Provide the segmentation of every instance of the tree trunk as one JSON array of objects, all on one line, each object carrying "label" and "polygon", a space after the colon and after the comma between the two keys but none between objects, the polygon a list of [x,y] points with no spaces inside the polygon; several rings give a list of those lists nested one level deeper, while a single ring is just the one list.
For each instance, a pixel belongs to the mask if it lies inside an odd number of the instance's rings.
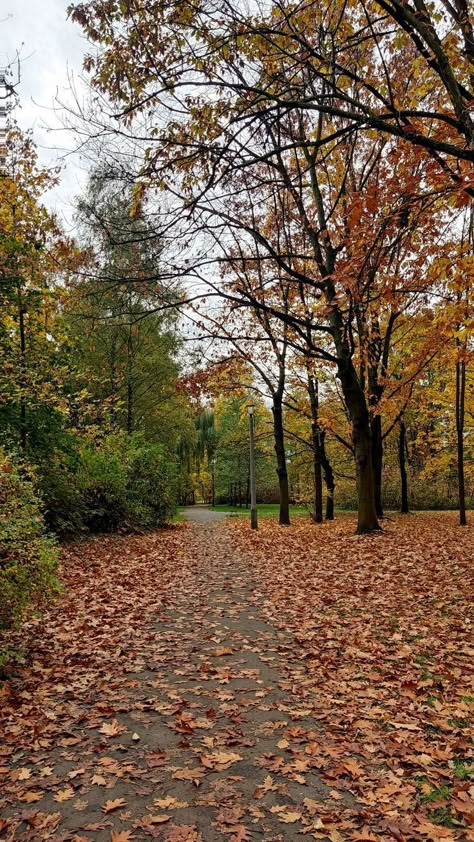
[{"label": "tree trunk", "polygon": [[378,517],[383,518],[384,514],[383,510],[382,491],[383,448],[382,429],[382,420],[380,414],[372,416],[371,432],[372,438],[372,460],[374,475],[374,483],[375,505],[376,512]]},{"label": "tree trunk", "polygon": [[313,422],[312,425],[313,464],[314,470],[314,507],[313,520],[317,523],[321,523],[323,519],[323,506],[322,483],[322,461],[320,437],[320,430],[318,425]]},{"label": "tree trunk", "polygon": [[461,526],[467,525],[465,492],[464,457],[464,428],[465,406],[466,368],[466,364],[464,359],[458,359],[456,366],[456,420],[457,454],[458,489],[459,501],[459,522]]},{"label": "tree trunk", "polygon": [[350,415],[352,426],[352,441],[354,449],[358,503],[358,515],[357,534],[364,534],[380,530],[375,503],[375,490],[372,460],[372,440],[369,414],[365,396],[358,381],[357,374],[351,359],[346,356],[338,361],[338,376],[340,380],[346,404]]},{"label": "tree trunk", "polygon": [[280,395],[274,395],[272,408],[273,416],[274,440],[274,446],[277,464],[277,472],[279,484],[280,504],[279,521],[281,525],[290,525],[289,504],[289,488],[284,439],[283,413],[282,406],[282,399]]},{"label": "tree trunk", "polygon": [[325,449],[325,431],[321,429],[320,434],[321,458],[321,462],[324,474],[324,479],[326,487],[326,509],[325,520],[334,520],[334,494],[335,486],[334,473]]},{"label": "tree trunk", "polygon": [[407,474],[405,457],[406,443],[406,429],[404,421],[402,416],[399,425],[399,432],[398,449],[399,465],[401,484],[401,513],[406,514],[409,512],[408,490]]},{"label": "tree trunk", "polygon": [[323,519],[322,502],[322,460],[321,431],[319,425],[319,404],[318,381],[308,373],[308,391],[310,403],[311,419],[311,429],[313,460],[314,498],[314,505],[313,520],[317,523],[321,523]]}]

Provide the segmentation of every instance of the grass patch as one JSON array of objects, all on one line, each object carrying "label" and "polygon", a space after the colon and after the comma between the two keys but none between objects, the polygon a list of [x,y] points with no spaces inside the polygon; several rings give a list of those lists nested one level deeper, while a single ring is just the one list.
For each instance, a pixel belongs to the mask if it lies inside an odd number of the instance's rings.
[{"label": "grass patch", "polygon": [[454,758],[453,763],[454,773],[459,779],[464,780],[474,777],[474,768],[470,759],[462,757]]},{"label": "grass patch", "polygon": [[[250,518],[250,508],[240,507],[223,504],[220,504],[210,508],[214,511],[219,511],[243,517],[247,517]],[[279,504],[257,504],[257,512],[259,517],[279,517]],[[306,508],[299,506],[290,506],[290,516],[309,516],[309,512]]]},{"label": "grass patch", "polygon": [[453,819],[450,809],[448,807],[444,807],[427,812],[430,819],[434,824],[450,828],[456,828],[457,826]]},{"label": "grass patch", "polygon": [[438,788],[434,788],[429,792],[421,795],[421,800],[425,803],[431,803],[440,799],[450,799],[450,788],[447,786],[442,786]]}]

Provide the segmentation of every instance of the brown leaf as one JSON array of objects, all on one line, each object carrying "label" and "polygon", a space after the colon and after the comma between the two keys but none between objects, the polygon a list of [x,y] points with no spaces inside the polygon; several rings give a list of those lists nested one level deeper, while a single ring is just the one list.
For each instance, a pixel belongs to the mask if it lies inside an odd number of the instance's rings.
[{"label": "brown leaf", "polygon": [[215,769],[219,771],[227,769],[233,764],[242,759],[241,755],[234,752],[217,751],[210,754],[201,756],[200,761],[206,768]]},{"label": "brown leaf", "polygon": [[103,776],[95,773],[91,780],[91,784],[101,786],[107,786],[107,781]]},{"label": "brown leaf", "polygon": [[165,831],[164,842],[204,842],[201,834],[197,831],[195,826],[177,825],[172,825]]},{"label": "brown leaf", "polygon": [[104,813],[108,813],[118,809],[126,804],[125,798],[118,798],[118,799],[106,801],[104,805],[102,805],[102,810]]},{"label": "brown leaf", "polygon": [[74,797],[75,795],[73,788],[68,786],[63,789],[58,791],[52,798],[57,802],[63,802],[68,800]]},{"label": "brown leaf", "polygon": [[24,801],[28,803],[38,802],[44,795],[44,791],[33,791],[31,790],[26,792],[19,796],[19,800]]},{"label": "brown leaf", "polygon": [[119,735],[127,730],[127,728],[114,719],[111,723],[104,722],[98,732],[109,737],[113,737]]}]

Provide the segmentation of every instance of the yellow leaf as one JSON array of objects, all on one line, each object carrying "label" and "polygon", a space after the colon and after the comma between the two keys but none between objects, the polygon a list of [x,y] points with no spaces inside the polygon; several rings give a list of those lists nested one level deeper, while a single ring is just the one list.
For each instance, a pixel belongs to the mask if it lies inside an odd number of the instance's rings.
[{"label": "yellow leaf", "polygon": [[57,802],[63,802],[70,799],[74,797],[75,793],[72,787],[68,786],[62,790],[60,790],[53,796],[53,800]]}]

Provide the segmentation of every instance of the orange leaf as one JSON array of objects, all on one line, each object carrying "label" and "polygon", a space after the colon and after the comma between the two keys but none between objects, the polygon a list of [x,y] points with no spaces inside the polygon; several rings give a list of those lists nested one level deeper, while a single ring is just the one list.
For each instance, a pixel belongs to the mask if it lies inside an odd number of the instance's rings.
[{"label": "orange leaf", "polygon": [[105,801],[107,802],[102,806],[102,810],[104,813],[108,813],[120,808],[126,804],[125,799],[121,798],[117,798],[119,799]]}]

